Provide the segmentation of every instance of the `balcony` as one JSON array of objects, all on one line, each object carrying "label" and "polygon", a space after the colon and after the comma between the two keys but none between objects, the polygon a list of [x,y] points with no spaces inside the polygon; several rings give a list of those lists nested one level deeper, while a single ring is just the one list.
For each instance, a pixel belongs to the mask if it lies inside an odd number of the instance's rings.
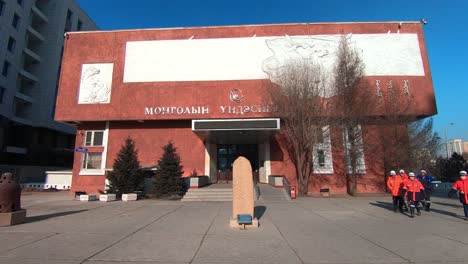
[{"label": "balcony", "polygon": [[31,9],[32,13],[38,18],[36,19],[39,19],[43,21],[41,22],[48,23],[48,19],[47,18],[41,10],[37,7],[33,5]]},{"label": "balcony", "polygon": [[25,63],[39,63],[41,62],[41,58],[38,54],[31,50],[27,48],[26,48],[22,51],[29,57],[27,62],[26,60]]},{"label": "balcony", "polygon": [[[22,69],[27,73],[28,73],[33,76],[37,76],[40,70],[41,65],[40,60],[41,62],[41,57],[34,52],[26,48],[23,53],[21,58],[22,62]],[[30,77],[32,76],[28,76],[26,77],[30,79],[35,80]]]},{"label": "balcony", "polygon": [[39,82],[39,79],[34,75],[30,73],[23,69],[22,68],[19,72],[19,76],[20,75],[25,78],[31,81],[35,82]]},{"label": "balcony", "polygon": [[37,89],[36,88],[38,85],[39,84],[26,78],[20,75],[18,75],[16,83],[17,85],[16,90],[20,93],[32,98],[34,96],[35,92]]},{"label": "balcony", "polygon": [[29,34],[29,36],[33,36],[32,37],[37,39],[40,42],[44,42],[45,40],[44,36],[38,32],[30,26],[31,27],[28,27],[27,31]]},{"label": "balcony", "polygon": [[34,101],[34,99],[30,96],[19,91],[17,91],[15,95],[15,97],[16,97],[28,103],[33,103]]},{"label": "balcony", "polygon": [[22,123],[26,122],[31,119],[33,114],[32,107],[32,103],[15,96],[14,101],[14,116]]}]

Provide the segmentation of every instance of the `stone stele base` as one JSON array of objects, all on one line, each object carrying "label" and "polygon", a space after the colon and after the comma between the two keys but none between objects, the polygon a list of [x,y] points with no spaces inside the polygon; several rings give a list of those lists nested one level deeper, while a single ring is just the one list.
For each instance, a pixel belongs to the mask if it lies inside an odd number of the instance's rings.
[{"label": "stone stele base", "polygon": [[27,210],[23,209],[22,210],[14,212],[6,213],[0,213],[0,226],[7,226],[19,224],[24,222],[26,218],[26,211]]},{"label": "stone stele base", "polygon": [[230,218],[230,226],[231,228],[235,228],[237,227],[243,229],[245,225],[245,229],[258,228],[259,225],[258,220],[259,219],[254,218],[252,219],[252,223],[253,224],[249,225],[238,224],[237,219]]}]

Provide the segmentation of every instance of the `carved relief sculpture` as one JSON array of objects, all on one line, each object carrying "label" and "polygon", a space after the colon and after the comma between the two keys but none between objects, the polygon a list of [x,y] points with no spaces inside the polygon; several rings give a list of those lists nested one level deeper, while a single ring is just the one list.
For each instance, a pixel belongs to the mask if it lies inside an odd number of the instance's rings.
[{"label": "carved relief sculpture", "polygon": [[83,64],[79,92],[79,104],[92,104],[109,103],[111,90],[113,63],[105,63],[103,64]]}]

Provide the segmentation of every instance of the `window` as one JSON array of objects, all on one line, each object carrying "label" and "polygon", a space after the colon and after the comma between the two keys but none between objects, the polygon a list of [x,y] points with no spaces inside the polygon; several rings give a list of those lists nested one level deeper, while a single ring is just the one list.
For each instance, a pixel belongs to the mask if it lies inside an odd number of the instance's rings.
[{"label": "window", "polygon": [[11,63],[5,60],[3,66],[2,71],[2,75],[6,77],[8,74],[8,73]]},{"label": "window", "polygon": [[86,131],[85,142],[85,146],[102,146],[103,144],[103,131]]},{"label": "window", "polygon": [[318,174],[332,174],[334,171],[333,166],[332,151],[330,131],[330,126],[318,127],[315,136],[315,140],[313,148],[313,173]]},{"label": "window", "polygon": [[8,51],[13,52],[15,47],[16,42],[14,38],[10,37],[9,38],[7,47]]},{"label": "window", "polygon": [[20,17],[16,14],[14,14],[13,21],[12,20],[12,25],[14,28],[18,28],[19,23],[20,19]]},{"label": "window", "polygon": [[325,155],[324,150],[318,150],[317,155],[318,153],[318,163],[320,167],[324,167],[325,165]]},{"label": "window", "polygon": [[3,10],[5,6],[5,2],[2,0],[0,0],[0,16],[3,14]]},{"label": "window", "polygon": [[66,22],[65,25],[64,32],[68,32],[72,30],[71,28],[72,24],[72,14],[73,14],[69,9],[67,12]]},{"label": "window", "polygon": [[82,169],[101,169],[102,153],[84,153],[83,158]]},{"label": "window", "polygon": [[81,31],[82,30],[82,26],[83,24],[81,20],[78,20],[77,27],[77,31]]},{"label": "window", "polygon": [[0,86],[0,104],[3,103],[3,99],[4,95],[6,89],[5,88]]},{"label": "window", "polygon": [[[358,174],[365,174],[366,172],[365,157],[364,153],[363,136],[361,126],[357,125],[356,127],[350,128],[345,128],[344,131],[345,156],[348,169],[348,174],[353,172],[353,165],[355,170]],[[353,160],[351,159],[353,156]]]}]

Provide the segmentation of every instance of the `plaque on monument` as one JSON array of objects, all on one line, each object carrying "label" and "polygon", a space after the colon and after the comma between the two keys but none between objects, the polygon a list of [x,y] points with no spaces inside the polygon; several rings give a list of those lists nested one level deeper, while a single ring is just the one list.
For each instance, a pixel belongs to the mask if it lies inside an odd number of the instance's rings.
[{"label": "plaque on monument", "polygon": [[[254,197],[253,182],[252,169],[249,160],[241,156],[235,160],[233,166],[233,179],[232,183],[233,193],[233,211],[232,216],[230,222],[230,227],[238,227],[243,226],[244,228],[249,227],[258,227],[258,220],[254,218]],[[252,219],[251,223],[246,223],[243,219]]]}]

